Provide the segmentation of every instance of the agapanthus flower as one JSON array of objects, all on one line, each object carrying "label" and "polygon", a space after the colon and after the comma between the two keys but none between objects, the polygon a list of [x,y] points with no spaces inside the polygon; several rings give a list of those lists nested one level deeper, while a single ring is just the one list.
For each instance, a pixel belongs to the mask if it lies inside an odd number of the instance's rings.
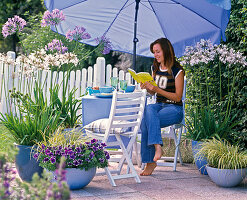
[{"label": "agapanthus flower", "polygon": [[2,32],[4,38],[17,32],[21,32],[26,24],[26,21],[20,17],[16,15],[12,18],[8,18],[8,21],[3,25]]},{"label": "agapanthus flower", "polygon": [[59,9],[54,9],[52,12],[48,11],[47,11],[44,13],[43,18],[41,22],[41,26],[43,27],[53,25],[51,26],[55,26],[59,24],[60,22],[65,20],[65,17],[62,11],[57,10]]},{"label": "agapanthus flower", "polygon": [[63,54],[68,51],[68,49],[65,45],[64,47],[63,44],[61,40],[53,39],[52,42],[48,43],[49,44],[45,46],[45,49],[46,51],[57,52],[60,54]]},{"label": "agapanthus flower", "polygon": [[91,35],[89,33],[85,32],[87,30],[83,27],[76,26],[72,32],[70,29],[69,29],[66,34],[66,38],[70,41],[75,40],[77,41],[85,39],[90,39],[91,37]]},{"label": "agapanthus flower", "polygon": [[95,40],[97,44],[100,47],[101,51],[102,54],[106,54],[110,53],[110,51],[112,48],[112,46],[109,38],[107,38],[103,35],[104,36],[95,38]]},{"label": "agapanthus flower", "polygon": [[188,65],[192,66],[200,64],[207,64],[212,61],[213,61],[217,58],[224,64],[230,64],[228,65],[236,64],[247,65],[246,58],[247,57],[243,56],[240,52],[237,52],[233,49],[221,44],[217,46],[218,45],[213,45],[211,41],[209,40],[204,40],[202,39],[201,41],[197,43],[194,47],[190,46],[186,47],[184,57],[183,55],[181,62],[179,62],[183,65]]}]

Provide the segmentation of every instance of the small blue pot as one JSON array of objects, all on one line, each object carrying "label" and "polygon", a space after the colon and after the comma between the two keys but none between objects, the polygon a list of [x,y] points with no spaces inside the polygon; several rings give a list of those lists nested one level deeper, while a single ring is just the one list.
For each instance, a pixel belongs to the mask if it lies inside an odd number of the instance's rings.
[{"label": "small blue pot", "polygon": [[32,146],[19,145],[15,145],[18,147],[19,151],[17,155],[16,156],[15,165],[16,163],[16,168],[20,177],[23,181],[31,181],[34,173],[38,173],[38,174],[40,177],[43,171],[43,168],[39,166],[39,162],[34,159],[33,157]]},{"label": "small blue pot", "polygon": [[125,91],[125,92],[129,93],[134,91],[136,86],[134,85],[128,85]]},{"label": "small blue pot", "polygon": [[195,163],[197,167],[201,173],[201,174],[208,175],[206,168],[207,162],[206,158],[204,157],[205,158],[196,159],[195,156],[198,151],[199,151],[200,147],[200,144],[203,142],[193,141],[192,139],[192,151],[195,162]]}]

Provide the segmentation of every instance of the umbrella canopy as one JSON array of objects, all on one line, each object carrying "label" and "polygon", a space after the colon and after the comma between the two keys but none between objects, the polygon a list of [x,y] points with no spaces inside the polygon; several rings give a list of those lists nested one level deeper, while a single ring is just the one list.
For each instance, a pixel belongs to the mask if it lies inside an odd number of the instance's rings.
[{"label": "umbrella canopy", "polygon": [[[149,49],[150,43],[159,38],[164,37],[170,40],[174,48],[176,56],[179,57],[183,55],[186,46],[193,46],[202,39],[208,40],[209,39],[215,44],[219,44],[221,39],[225,40],[225,31],[230,15],[229,4],[222,4],[222,2],[230,2],[230,0],[219,0],[215,1],[209,0],[192,0],[188,1],[182,0],[94,0],[44,0],[47,10],[51,11],[56,8],[63,11],[66,18],[58,27],[58,33],[65,35],[69,29],[73,30],[75,26],[84,26],[93,39],[86,40],[84,43],[95,46],[96,44],[94,38],[104,35],[111,40],[113,50],[136,54],[141,56],[154,57]],[[216,5],[211,3],[216,1]],[[137,45],[135,50],[135,44]]]}]

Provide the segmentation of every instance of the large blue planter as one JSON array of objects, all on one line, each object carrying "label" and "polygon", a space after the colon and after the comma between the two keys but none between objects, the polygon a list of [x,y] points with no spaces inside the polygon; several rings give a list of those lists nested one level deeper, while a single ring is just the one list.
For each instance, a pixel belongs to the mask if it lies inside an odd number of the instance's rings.
[{"label": "large blue planter", "polygon": [[201,173],[201,174],[208,175],[206,168],[207,162],[206,158],[202,158],[198,159],[195,158],[195,154],[199,151],[201,142],[195,141],[192,140],[192,151],[195,162],[195,163],[197,167]]},{"label": "large blue planter", "polygon": [[[71,190],[75,190],[80,189],[86,186],[91,182],[94,177],[96,173],[96,167],[95,167],[88,170],[87,171],[76,168],[66,168],[66,176],[65,174],[66,181],[68,185]],[[55,172],[52,172],[53,176],[53,177],[52,181],[56,181],[57,178],[56,177]]]},{"label": "large blue planter", "polygon": [[31,181],[32,179],[33,174],[37,172],[41,177],[42,171],[43,173],[43,168],[39,166],[39,162],[38,162],[33,158],[32,147],[33,146],[17,145],[17,146],[19,150],[18,154],[16,156],[15,165],[16,163],[16,168],[20,177],[23,181]]}]

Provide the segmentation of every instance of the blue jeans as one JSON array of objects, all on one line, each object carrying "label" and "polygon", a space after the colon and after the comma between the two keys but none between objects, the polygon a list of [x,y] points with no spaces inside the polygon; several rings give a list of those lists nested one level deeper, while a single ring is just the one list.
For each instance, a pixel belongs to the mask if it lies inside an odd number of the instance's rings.
[{"label": "blue jeans", "polygon": [[154,162],[153,160],[155,153],[155,149],[154,144],[158,144],[163,145],[163,143],[161,135],[161,128],[176,124],[181,122],[183,118],[183,106],[176,105],[172,104],[160,103],[156,103],[154,104],[150,104],[145,107],[144,115],[141,124],[141,130],[142,134],[141,141],[141,150],[142,162],[145,163],[149,163]]}]

